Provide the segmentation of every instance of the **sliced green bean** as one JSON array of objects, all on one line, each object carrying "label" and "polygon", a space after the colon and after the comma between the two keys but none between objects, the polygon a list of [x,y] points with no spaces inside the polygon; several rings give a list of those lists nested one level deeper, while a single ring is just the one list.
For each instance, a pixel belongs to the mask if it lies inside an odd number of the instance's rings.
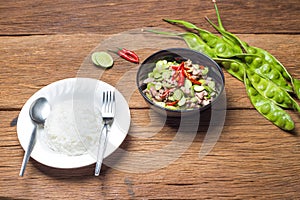
[{"label": "sliced green bean", "polygon": [[262,77],[255,73],[252,69],[248,68],[246,70],[247,76],[249,79],[254,88],[263,96],[271,100],[277,104],[277,105],[282,107],[285,108],[289,108],[294,109],[300,113],[300,107],[298,103],[289,95],[289,93],[271,81]]},{"label": "sliced green bean", "polygon": [[262,96],[251,84],[250,80],[246,77],[245,76],[244,81],[247,93],[252,104],[260,114],[270,121],[278,127],[284,130],[289,131],[293,130],[295,126],[293,121],[290,115],[284,110],[278,106],[270,100]]}]

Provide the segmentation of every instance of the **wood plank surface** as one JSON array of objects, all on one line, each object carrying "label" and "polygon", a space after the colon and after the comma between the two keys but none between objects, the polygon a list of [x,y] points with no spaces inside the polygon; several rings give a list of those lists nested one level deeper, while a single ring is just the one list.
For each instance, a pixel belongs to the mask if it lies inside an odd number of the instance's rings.
[{"label": "wood plank surface", "polygon": [[[82,0],[51,1],[21,0],[19,1],[0,1],[0,185],[0,199],[167,199],[300,199],[300,138],[300,115],[291,110],[287,111],[295,122],[296,129],[290,133],[281,130],[265,119],[254,109],[248,98],[243,84],[225,72],[226,114],[224,123],[208,110],[195,122],[196,117],[182,121],[174,118],[164,118],[151,110],[137,91],[135,77],[138,65],[130,63],[113,55],[116,64],[110,69],[105,71],[93,65],[90,58],[92,52],[120,46],[134,50],[142,61],[157,50],[172,47],[186,47],[185,43],[179,38],[164,37],[140,31],[147,28],[159,28],[171,31],[184,32],[181,28],[170,25],[162,21],[163,18],[188,20],[203,28],[217,34],[205,20],[205,15],[217,23],[214,7],[210,0],[195,1],[191,0],[163,1],[153,0],[143,1],[125,0],[121,1],[109,0]],[[94,165],[73,169],[55,169],[30,159],[24,177],[18,177],[24,152],[18,140],[17,129],[17,119],[22,106],[36,91],[53,82],[66,78],[83,76],[94,78],[104,81],[114,86],[125,95],[131,111],[131,122],[128,135],[117,151],[104,160],[104,166],[99,177],[93,177]],[[226,0],[217,2],[225,27],[251,45],[264,48],[278,58],[295,78],[300,78],[299,58],[300,52],[300,7],[299,0],[271,0],[257,1]]]},{"label": "wood plank surface", "polygon": [[[21,0],[17,2],[13,1],[3,1],[0,8],[1,10],[0,15],[1,35],[55,34],[62,33],[118,33],[122,31],[138,27],[151,26],[163,26],[162,18],[171,18],[184,19],[198,24],[207,29],[211,29],[208,24],[204,19],[204,15],[214,19],[216,18],[213,4],[209,1],[180,0],[172,2],[165,0],[160,1],[154,0],[143,1],[129,0],[123,1],[107,0],[103,1],[89,0],[83,2],[79,0],[53,1],[47,0],[42,2]],[[231,31],[241,33],[299,33],[299,0],[293,0],[286,1],[276,0],[254,1],[247,0],[242,3],[235,1],[220,1],[220,11],[226,24]]]},{"label": "wood plank surface", "polygon": [[[0,87],[1,96],[0,103],[0,108],[10,108],[19,109],[32,94],[44,86],[56,81],[66,78],[81,76],[80,69],[86,70],[85,77],[98,78],[98,76],[103,70],[93,66],[90,62],[87,64],[83,61],[90,58],[91,53],[96,48],[101,45],[101,41],[109,40],[107,35],[91,34],[75,34],[73,35],[28,36],[22,37],[0,37],[0,40],[6,47],[0,55],[0,64],[2,67],[0,77],[1,84]],[[300,53],[299,42],[300,44],[300,35],[260,35],[260,37],[252,34],[239,36],[252,45],[266,49],[279,59],[287,68],[291,74],[297,78],[300,78],[300,69],[296,63],[295,59]],[[245,96],[244,86],[225,72],[227,82],[231,84],[226,84],[226,91],[228,98],[228,107],[249,107],[249,104],[244,104]],[[114,68],[107,71],[107,76],[100,77],[102,80],[114,85],[122,76],[126,72],[131,71],[134,78],[138,66],[119,59],[118,58]],[[165,44],[169,47],[176,46],[181,46],[186,47],[185,43],[177,38],[171,39],[166,43],[158,36],[152,36],[155,43],[154,47],[159,47]],[[149,51],[142,53],[146,48],[136,49],[142,61],[156,51]],[[135,79],[133,78],[130,83],[131,87],[135,87]],[[138,106],[141,104],[132,104],[132,106]],[[274,49],[274,43],[276,43],[276,49]],[[142,103],[143,107],[146,105]]]},{"label": "wood plank surface", "polygon": [[[23,155],[23,151],[16,137],[16,127],[11,125],[11,120],[18,112],[0,111],[1,132],[1,140],[0,149],[2,153],[0,163],[1,169],[0,196],[7,196],[17,198],[33,199],[38,198],[70,198],[74,199],[91,198],[117,199],[138,198],[196,199],[203,198],[228,198],[232,199],[259,198],[284,198],[298,195],[299,185],[298,173],[300,169],[296,161],[300,155],[300,141],[297,137],[279,130],[272,125],[267,132],[263,129],[270,124],[261,118],[255,110],[228,110],[225,126],[219,140],[209,154],[205,158],[199,159],[199,152],[206,133],[200,129],[193,141],[186,151],[173,162],[166,166],[151,172],[137,174],[117,170],[118,166],[105,167],[102,176],[98,178],[92,176],[94,166],[71,170],[62,170],[46,167],[33,160],[29,162],[25,178],[18,177],[18,172]],[[146,123],[142,123],[145,110],[138,110],[132,109],[133,123],[130,133],[121,147],[130,152],[142,152],[146,153],[154,151],[153,146],[158,147],[168,144],[174,137],[175,133],[171,134],[168,130],[174,127],[165,125],[163,130],[152,137],[147,139],[137,135],[141,132],[147,132]],[[113,154],[108,159],[127,159]],[[23,193],[15,191],[24,191]]]}]

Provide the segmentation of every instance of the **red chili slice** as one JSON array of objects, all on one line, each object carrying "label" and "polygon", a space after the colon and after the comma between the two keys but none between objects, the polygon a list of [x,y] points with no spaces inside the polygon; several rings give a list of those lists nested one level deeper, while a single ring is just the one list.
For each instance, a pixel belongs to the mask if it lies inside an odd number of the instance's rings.
[{"label": "red chili slice", "polygon": [[191,75],[192,74],[190,74],[186,71],[184,69],[184,73],[187,78],[193,83],[196,84],[201,85],[202,83],[194,79]]},{"label": "red chili slice", "polygon": [[175,100],[177,101],[170,102],[166,102],[166,105],[171,106],[173,106],[177,104],[179,100]]},{"label": "red chili slice", "polygon": [[163,92],[164,93],[160,95],[160,98],[165,99],[167,96],[168,94],[169,96],[170,90],[166,90]]}]

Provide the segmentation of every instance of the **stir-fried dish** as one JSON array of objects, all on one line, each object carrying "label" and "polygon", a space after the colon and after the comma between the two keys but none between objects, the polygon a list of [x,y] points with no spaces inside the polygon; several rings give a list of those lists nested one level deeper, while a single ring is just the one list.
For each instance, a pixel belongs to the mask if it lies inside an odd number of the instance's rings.
[{"label": "stir-fried dish", "polygon": [[148,74],[148,78],[143,81],[147,86],[143,92],[149,99],[160,106],[170,109],[177,110],[184,110],[195,109],[200,108],[209,104],[217,95],[215,82],[212,78],[208,76],[209,68],[202,65],[197,64],[193,64],[191,60],[184,61],[180,63],[176,62],[169,62],[166,60],[159,60],[155,65],[153,71]]}]

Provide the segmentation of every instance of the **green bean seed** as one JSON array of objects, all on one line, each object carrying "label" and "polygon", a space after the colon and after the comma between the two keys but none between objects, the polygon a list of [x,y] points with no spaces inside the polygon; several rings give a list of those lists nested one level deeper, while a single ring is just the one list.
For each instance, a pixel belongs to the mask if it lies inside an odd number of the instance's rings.
[{"label": "green bean seed", "polygon": [[262,96],[251,84],[250,80],[246,77],[244,79],[246,90],[252,104],[260,114],[277,126],[282,129],[285,130],[290,131],[294,129],[294,123],[292,119],[289,114],[270,100]]}]

